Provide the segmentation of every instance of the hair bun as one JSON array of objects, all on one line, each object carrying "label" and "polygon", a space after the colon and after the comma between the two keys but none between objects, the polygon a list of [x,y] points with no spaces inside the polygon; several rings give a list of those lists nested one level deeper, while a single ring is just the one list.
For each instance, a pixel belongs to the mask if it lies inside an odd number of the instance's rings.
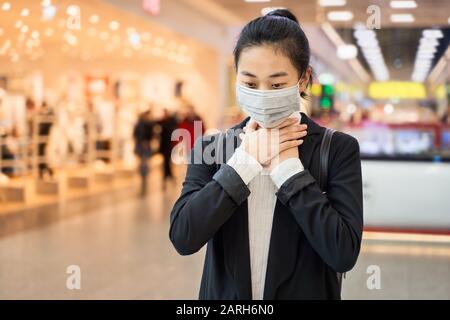
[{"label": "hair bun", "polygon": [[287,9],[276,9],[271,11],[266,15],[269,16],[274,16],[283,17],[293,21],[299,24],[298,20],[294,14],[290,11]]}]

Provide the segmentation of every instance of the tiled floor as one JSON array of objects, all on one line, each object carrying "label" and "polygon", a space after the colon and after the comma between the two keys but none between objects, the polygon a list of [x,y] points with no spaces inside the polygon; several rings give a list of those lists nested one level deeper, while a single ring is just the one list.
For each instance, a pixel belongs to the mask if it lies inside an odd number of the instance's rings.
[{"label": "tiled floor", "polygon": [[[169,188],[170,194],[160,190],[158,173],[152,179],[150,195],[145,199],[140,199],[131,192],[128,198],[117,201],[117,194],[104,195],[101,206],[91,206],[87,203],[97,199],[84,199],[86,203],[78,204],[79,210],[85,210],[84,214],[74,215],[67,219],[60,219],[33,229],[6,235],[0,238],[0,299],[196,299],[198,291],[203,260],[204,251],[188,257],[180,257],[172,247],[168,238],[168,216],[172,204],[179,191],[179,187]],[[351,299],[450,299],[450,243],[419,243],[366,240],[358,264],[352,272],[348,273],[343,285],[343,298]],[[66,285],[67,275],[66,270],[69,265],[78,265],[81,269],[81,290],[67,290]],[[369,276],[367,272],[375,264],[381,271],[381,289],[369,290],[366,283]]]}]

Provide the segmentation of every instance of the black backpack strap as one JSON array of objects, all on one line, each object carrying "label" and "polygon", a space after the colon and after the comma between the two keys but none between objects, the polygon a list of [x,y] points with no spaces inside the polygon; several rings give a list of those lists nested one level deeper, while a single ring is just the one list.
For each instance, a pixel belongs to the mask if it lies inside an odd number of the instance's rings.
[{"label": "black backpack strap", "polygon": [[329,128],[325,128],[325,131],[322,140],[320,148],[320,157],[319,180],[319,185],[323,193],[325,193],[327,188],[328,169],[329,153],[332,137],[336,130]]},{"label": "black backpack strap", "polygon": [[[329,128],[325,128],[325,132],[323,136],[320,148],[320,156],[319,179],[319,186],[323,193],[326,193],[327,189],[328,172],[328,168],[329,154],[332,137],[335,131],[334,129]],[[337,272],[337,278],[340,290],[342,290],[342,282],[343,276],[345,279],[345,274]]]}]

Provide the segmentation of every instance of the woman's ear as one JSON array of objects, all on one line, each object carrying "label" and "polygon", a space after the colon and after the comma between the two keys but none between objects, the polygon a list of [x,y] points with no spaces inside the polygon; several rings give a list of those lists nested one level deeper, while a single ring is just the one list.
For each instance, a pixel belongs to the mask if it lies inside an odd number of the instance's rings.
[{"label": "woman's ear", "polygon": [[307,67],[307,68],[300,82],[299,89],[300,87],[300,92],[302,92],[306,91],[307,88],[310,80],[312,69],[311,71],[311,67]]}]

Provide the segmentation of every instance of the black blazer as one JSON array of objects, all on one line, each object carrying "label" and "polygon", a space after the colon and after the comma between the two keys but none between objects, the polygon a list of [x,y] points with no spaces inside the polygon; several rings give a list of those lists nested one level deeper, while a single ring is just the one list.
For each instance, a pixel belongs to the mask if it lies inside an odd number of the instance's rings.
[{"label": "black blazer", "polygon": [[[288,179],[278,190],[271,237],[264,293],[264,299],[340,299],[340,291],[336,272],[347,272],[355,265],[360,249],[363,225],[363,207],[361,165],[358,141],[354,137],[338,131],[333,135],[329,157],[328,190],[325,195],[319,188],[318,181],[320,143],[325,129],[303,114],[301,122],[308,125],[308,133],[299,149],[299,154],[305,170]],[[181,193],[171,212],[170,238],[177,251],[183,255],[194,254],[207,243],[207,247],[199,299],[252,299],[249,248],[247,197],[251,193],[240,177],[226,162],[240,142],[239,135],[248,118],[225,133],[202,137],[196,141]],[[215,156],[215,161],[204,161],[201,157],[203,151],[209,152]],[[225,153],[227,146],[231,152]]]}]

